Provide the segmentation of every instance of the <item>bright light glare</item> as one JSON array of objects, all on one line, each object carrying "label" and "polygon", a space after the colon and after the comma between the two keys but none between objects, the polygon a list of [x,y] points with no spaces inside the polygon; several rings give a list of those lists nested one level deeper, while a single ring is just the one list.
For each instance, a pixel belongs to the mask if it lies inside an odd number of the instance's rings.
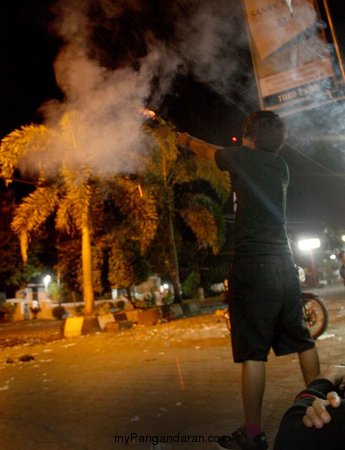
[{"label": "bright light glare", "polygon": [[312,238],[310,239],[305,239],[298,241],[298,248],[303,251],[308,250],[310,250],[318,248],[321,246],[321,243],[319,238]]},{"label": "bright light glare", "polygon": [[330,257],[331,260],[336,260],[336,258],[337,258],[335,254],[331,254]]},{"label": "bright light glare", "polygon": [[343,239],[341,240],[345,242],[345,235],[342,235],[341,239]]},{"label": "bright light glare", "polygon": [[51,280],[51,275],[46,275],[43,279],[44,284],[49,284]]},{"label": "bright light glare", "polygon": [[166,283],[164,284],[163,285],[164,289],[166,289],[166,291],[169,287],[170,286]]},{"label": "bright light glare", "polygon": [[44,276],[43,281],[45,288],[46,291],[48,287],[48,286],[51,281],[52,278],[51,275],[47,274],[49,275]]}]

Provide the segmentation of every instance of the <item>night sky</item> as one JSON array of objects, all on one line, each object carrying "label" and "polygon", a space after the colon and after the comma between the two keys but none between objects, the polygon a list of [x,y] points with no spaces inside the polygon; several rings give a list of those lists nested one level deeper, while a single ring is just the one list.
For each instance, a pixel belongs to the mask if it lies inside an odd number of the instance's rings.
[{"label": "night sky", "polygon": [[[50,9],[54,2],[41,0],[13,0],[0,5],[0,34],[1,56],[0,91],[0,137],[22,125],[43,120],[39,108],[45,101],[56,98],[62,99],[63,95],[56,83],[53,65],[64,41],[53,32],[54,12]],[[154,106],[163,117],[171,121],[180,129],[220,145],[228,145],[232,135],[240,136],[242,121],[246,113],[258,108],[257,94],[247,86],[254,82],[248,45],[244,42],[235,53],[228,55],[238,60],[238,66],[231,76],[231,89],[224,95],[210,83],[206,83],[195,74],[195,62],[186,64],[175,76],[169,89]],[[291,172],[291,183],[288,200],[288,219],[290,224],[306,230],[311,229],[316,225],[321,229],[325,227],[345,228],[345,158],[343,145],[330,146],[301,137],[298,116],[289,120],[292,128],[289,140],[291,145],[284,148],[283,155],[288,161]],[[129,65],[135,69],[141,57],[145,56],[147,49],[143,37],[150,33],[151,39],[173,47],[176,36],[175,22],[179,12],[173,6],[182,2],[169,0],[133,0],[126,2],[112,2],[127,6],[117,20],[108,17],[95,1],[92,12],[93,24],[90,39],[93,43],[90,56],[96,58],[103,65],[114,70]],[[322,129],[324,115],[341,114],[332,106],[309,112]],[[335,9],[341,0],[332,2],[339,40],[344,43],[343,33],[344,13]],[[309,129],[308,134],[319,133],[320,129]],[[241,18],[240,11],[234,7],[234,14]],[[154,79],[152,85],[153,98],[156,88]],[[147,101],[149,107],[151,100],[149,95]]]}]

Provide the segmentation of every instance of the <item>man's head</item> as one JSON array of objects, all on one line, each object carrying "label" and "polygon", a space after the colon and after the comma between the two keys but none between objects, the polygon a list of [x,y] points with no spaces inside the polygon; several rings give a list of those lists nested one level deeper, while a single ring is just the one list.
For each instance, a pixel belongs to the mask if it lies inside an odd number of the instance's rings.
[{"label": "man's head", "polygon": [[256,111],[247,117],[244,123],[244,129],[243,138],[249,140],[253,143],[254,147],[263,150],[274,153],[278,151],[286,139],[287,137],[287,130],[285,125],[282,121],[279,116],[271,111]]}]

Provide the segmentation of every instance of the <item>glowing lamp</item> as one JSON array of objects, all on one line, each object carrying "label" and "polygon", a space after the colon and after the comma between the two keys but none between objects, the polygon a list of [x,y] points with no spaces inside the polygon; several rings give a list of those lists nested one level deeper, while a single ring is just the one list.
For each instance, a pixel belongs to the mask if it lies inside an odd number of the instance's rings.
[{"label": "glowing lamp", "polygon": [[298,240],[298,248],[303,251],[312,250],[318,248],[320,248],[321,244],[321,242],[319,238],[312,238],[308,239]]},{"label": "glowing lamp", "polygon": [[43,281],[45,287],[45,291],[47,291],[49,283],[50,283],[52,278],[51,275],[47,274],[49,275],[44,276]]}]

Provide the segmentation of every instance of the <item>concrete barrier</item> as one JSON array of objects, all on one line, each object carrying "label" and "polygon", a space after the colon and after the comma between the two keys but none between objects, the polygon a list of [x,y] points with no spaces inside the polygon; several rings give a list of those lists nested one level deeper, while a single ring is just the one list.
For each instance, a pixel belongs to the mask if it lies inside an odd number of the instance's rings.
[{"label": "concrete barrier", "polygon": [[79,337],[82,333],[82,330],[84,319],[83,317],[70,317],[65,320],[64,327],[64,337],[69,338],[75,337]]},{"label": "concrete barrier", "polygon": [[114,323],[115,321],[114,315],[111,313],[107,313],[109,314],[105,314],[99,315],[97,317],[98,323],[101,330],[104,331],[106,327],[109,323]]}]

